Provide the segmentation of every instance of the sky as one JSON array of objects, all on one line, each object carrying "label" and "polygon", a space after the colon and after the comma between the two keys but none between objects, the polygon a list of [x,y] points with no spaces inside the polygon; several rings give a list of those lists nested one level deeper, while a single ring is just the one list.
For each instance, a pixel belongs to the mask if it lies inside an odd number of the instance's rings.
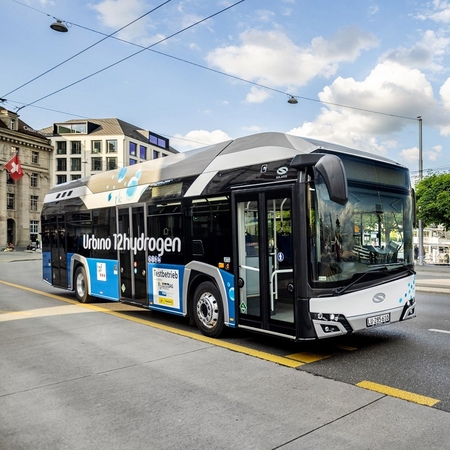
[{"label": "sky", "polygon": [[[309,137],[344,145],[389,157],[408,167],[417,177],[421,142],[424,172],[450,170],[450,1],[376,0],[208,0],[0,0],[2,39],[0,50],[0,100],[5,108],[18,113],[23,121],[36,130],[71,119],[88,118],[117,118],[169,138],[172,146],[181,151],[260,132],[274,131]],[[57,19],[67,25],[68,33],[59,33],[49,27]],[[287,103],[292,95],[298,104]]]}]

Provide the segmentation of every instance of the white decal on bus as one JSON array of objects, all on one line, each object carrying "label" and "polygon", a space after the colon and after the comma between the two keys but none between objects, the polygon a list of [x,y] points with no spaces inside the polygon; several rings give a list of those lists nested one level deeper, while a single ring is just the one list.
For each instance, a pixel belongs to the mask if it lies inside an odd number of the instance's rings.
[{"label": "white decal on bus", "polygon": [[95,235],[83,235],[83,248],[90,250],[109,250],[112,248],[119,251],[132,250],[136,255],[138,251],[143,251],[147,249],[151,252],[158,251],[158,256],[162,256],[166,251],[167,253],[176,252],[181,253],[181,239],[177,237],[169,237],[163,238],[145,237],[143,232],[140,237],[131,238],[125,234],[113,234],[112,241],[110,237],[104,238],[96,238]]}]

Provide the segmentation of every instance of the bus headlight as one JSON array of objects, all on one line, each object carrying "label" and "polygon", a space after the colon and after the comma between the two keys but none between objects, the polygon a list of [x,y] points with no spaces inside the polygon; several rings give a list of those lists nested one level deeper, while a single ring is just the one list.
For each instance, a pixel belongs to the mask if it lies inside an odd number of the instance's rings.
[{"label": "bus headlight", "polygon": [[311,313],[311,318],[314,320],[329,321],[333,321],[338,322],[339,320],[340,315],[338,314],[332,313],[328,314],[320,313]]}]

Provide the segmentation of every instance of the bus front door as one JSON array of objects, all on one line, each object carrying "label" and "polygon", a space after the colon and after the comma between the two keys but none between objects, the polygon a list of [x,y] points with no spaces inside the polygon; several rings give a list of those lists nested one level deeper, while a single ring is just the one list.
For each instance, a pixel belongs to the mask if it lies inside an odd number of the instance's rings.
[{"label": "bus front door", "polygon": [[144,206],[129,207],[118,209],[118,232],[120,243],[119,257],[120,259],[120,284],[121,300],[142,305],[148,305],[148,299],[146,281],[146,247],[140,244],[145,236],[145,227]]},{"label": "bus front door", "polygon": [[238,255],[237,284],[238,294],[237,298],[238,320],[239,326],[250,328],[257,328],[288,336],[295,336],[293,280],[293,241],[291,217],[291,189],[279,190],[251,191],[245,194],[239,193],[234,194],[234,207],[237,232],[235,246]]}]

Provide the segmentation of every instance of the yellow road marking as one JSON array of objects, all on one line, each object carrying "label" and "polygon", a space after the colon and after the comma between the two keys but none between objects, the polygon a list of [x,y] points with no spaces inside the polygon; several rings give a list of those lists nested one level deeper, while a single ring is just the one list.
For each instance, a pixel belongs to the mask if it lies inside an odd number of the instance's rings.
[{"label": "yellow road marking", "polygon": [[312,363],[329,357],[332,355],[325,354],[327,355],[322,355],[314,353],[306,352],[299,352],[301,353],[292,354],[285,356],[288,358],[305,363]]},{"label": "yellow road marking", "polygon": [[428,406],[433,406],[440,402],[440,400],[435,399],[417,394],[411,392],[398,389],[365,380],[356,385],[360,387],[387,395],[423,405]]},{"label": "yellow road marking", "polygon": [[337,345],[336,348],[337,348],[348,351],[354,351],[358,349],[358,348],[345,345]]},{"label": "yellow road marking", "polygon": [[109,310],[105,308],[89,304],[83,304],[73,300],[31,288],[0,280],[0,283],[13,287],[75,305],[95,311],[104,313],[141,324],[147,326],[197,340],[206,343],[213,345],[272,362],[285,366],[293,368],[300,367],[302,363],[289,358],[275,355],[265,352],[251,349],[240,345],[229,343],[216,339],[210,338],[206,336],[187,331],[180,330],[172,327],[156,323],[127,315],[123,313]]}]

